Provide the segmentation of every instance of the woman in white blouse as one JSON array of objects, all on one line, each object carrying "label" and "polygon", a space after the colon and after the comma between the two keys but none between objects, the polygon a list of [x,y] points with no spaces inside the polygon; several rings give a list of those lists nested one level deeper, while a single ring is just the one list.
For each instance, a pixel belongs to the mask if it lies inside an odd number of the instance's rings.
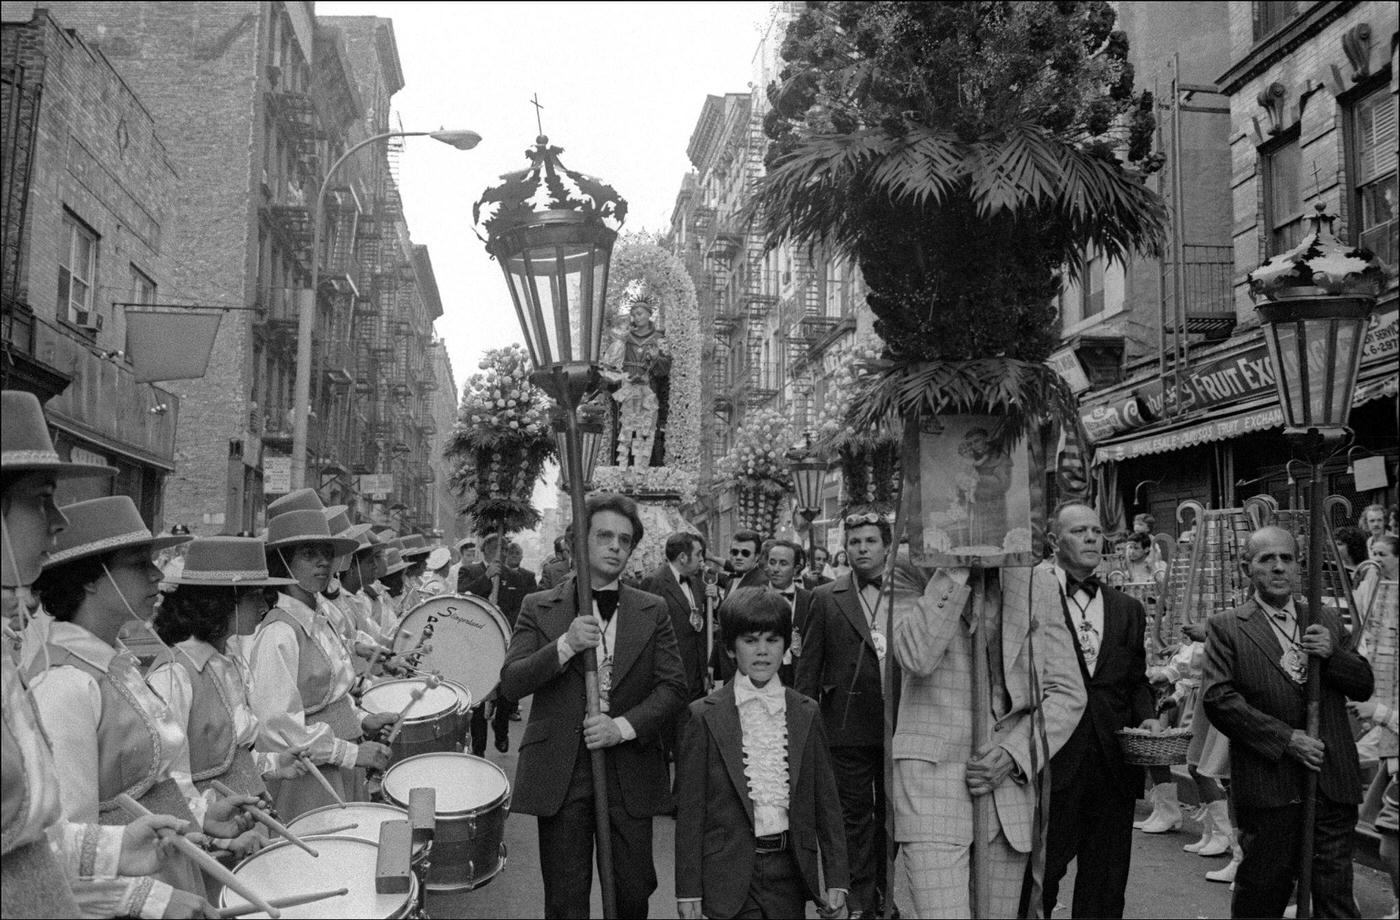
[{"label": "woman in white blouse", "polygon": [[[151,618],[161,573],[151,560],[153,550],[188,541],[190,537],[152,537],[130,497],[116,496],[75,503],[62,509],[69,521],[35,586],[53,622],[46,643],[33,662],[33,696],[53,745],[56,775],[65,817],[73,822],[121,825],[132,820],[115,801],[124,792],[152,811],[190,821],[223,846],[232,845],[253,823],[239,811],[239,805],[256,801],[251,795],[220,799],[204,808],[195,789],[171,771],[185,743],[184,728],[171,718],[169,707],[143,680],[137,660],[117,639],[126,622]],[[142,878],[147,905],[161,903],[185,916],[200,916],[206,909],[204,880],[194,863],[181,856],[171,856],[153,880]],[[203,810],[202,820],[195,820],[192,804]]]},{"label": "woman in white blouse", "polygon": [[[322,511],[294,510],[270,519],[267,536],[268,569],[274,577],[292,578],[254,636],[249,658],[252,680],[249,699],[259,723],[260,749],[306,755],[343,799],[363,798],[355,769],[383,770],[388,766],[389,747],[362,737],[375,737],[397,714],[363,714],[349,695],[355,676],[344,644],[336,631],[321,593],[329,582],[335,557],[355,551],[358,541],[331,536]],[[277,811],[285,821],[332,802],[314,775],[278,781],[273,792]]]},{"label": "woman in white blouse", "polygon": [[290,586],[292,579],[270,577],[266,570],[265,545],[261,539],[222,536],[196,539],[187,550],[183,572],[170,582],[175,589],[163,597],[155,619],[156,633],[171,651],[159,655],[146,680],[169,705],[176,722],[184,726],[187,742],[173,765],[178,773],[188,775],[207,800],[215,780],[240,793],[261,796],[267,792],[266,780],[292,779],[307,771],[296,757],[255,750],[259,726],[248,700],[250,675],[237,647],[239,640],[252,635],[268,608],[263,588]]},{"label": "woman in white blouse", "polygon": [[28,392],[6,391],[0,395],[0,507],[0,575],[5,642],[0,654],[0,682],[3,686],[3,738],[0,742],[0,816],[0,917],[126,916],[156,916],[167,907],[136,900],[141,888],[138,879],[116,877],[146,875],[158,869],[165,849],[158,844],[157,829],[183,827],[183,822],[165,815],[146,817],[120,828],[64,821],[52,751],[31,694],[12,654],[22,627],[19,622],[31,600],[29,589],[40,573],[44,559],[68,521],[54,504],[54,493],[60,479],[112,476],[115,468],[61,461],[53,447],[39,401]]}]

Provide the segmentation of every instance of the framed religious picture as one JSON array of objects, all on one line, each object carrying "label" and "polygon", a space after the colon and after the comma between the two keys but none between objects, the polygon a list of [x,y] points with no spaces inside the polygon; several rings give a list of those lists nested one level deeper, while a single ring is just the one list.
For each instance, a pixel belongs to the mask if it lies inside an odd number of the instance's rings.
[{"label": "framed religious picture", "polygon": [[1041,562],[1044,531],[1044,453],[1038,438],[1013,440],[1002,436],[1000,417],[988,415],[945,415],[906,431],[905,453],[906,489],[909,496],[911,561],[922,567],[972,566],[977,567],[1028,566]]}]

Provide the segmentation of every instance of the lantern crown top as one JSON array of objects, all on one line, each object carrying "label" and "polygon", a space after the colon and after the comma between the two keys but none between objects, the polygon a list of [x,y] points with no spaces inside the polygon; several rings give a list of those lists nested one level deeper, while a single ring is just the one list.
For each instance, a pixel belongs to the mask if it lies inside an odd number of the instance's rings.
[{"label": "lantern crown top", "polygon": [[1296,248],[1274,256],[1247,275],[1250,295],[1257,302],[1326,296],[1375,296],[1383,289],[1388,270],[1369,248],[1348,246],[1334,235],[1332,227],[1337,215],[1328,213],[1324,202],[1319,202],[1314,205],[1315,213],[1307,218],[1313,225],[1313,230]]},{"label": "lantern crown top", "polygon": [[527,169],[503,175],[501,183],[487,189],[473,207],[473,217],[479,237],[489,243],[491,236],[505,230],[532,223],[541,212],[572,211],[594,219],[615,232],[621,227],[627,213],[627,203],[616,190],[599,179],[567,169],[558,158],[564,148],[550,145],[548,137],[542,134],[537,137],[535,147],[524,151],[531,164]]}]

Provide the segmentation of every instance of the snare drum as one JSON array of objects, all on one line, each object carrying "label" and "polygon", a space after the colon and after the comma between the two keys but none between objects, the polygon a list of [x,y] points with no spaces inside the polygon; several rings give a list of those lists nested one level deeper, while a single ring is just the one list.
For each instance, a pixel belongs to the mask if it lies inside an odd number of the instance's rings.
[{"label": "snare drum", "polygon": [[461,750],[465,745],[469,733],[471,717],[471,709],[474,703],[470,689],[461,684],[444,678],[443,684],[452,690],[457,695],[456,726],[454,733],[455,744],[453,750]]},{"label": "snare drum", "polygon": [[[445,684],[429,688],[424,678],[411,678],[385,681],[372,687],[362,695],[360,705],[367,712],[398,713],[409,707],[403,719],[403,726],[391,746],[390,763],[423,753],[454,751],[459,735],[458,694]],[[412,693],[423,690],[423,695],[414,702]]]},{"label": "snare drum", "polygon": [[395,629],[394,651],[405,651],[429,643],[431,651],[420,649],[405,656],[403,660],[414,669],[434,672],[467,688],[473,705],[485,701],[497,685],[509,640],[509,625],[497,608],[484,599],[471,595],[443,594],[426,599],[403,616]]},{"label": "snare drum", "polygon": [[504,771],[494,763],[474,755],[430,753],[409,758],[392,766],[383,776],[382,792],[389,802],[406,809],[411,789],[430,786],[436,790],[436,827],[427,885],[429,891],[469,890],[483,886],[503,870],[507,857],[504,833],[510,798],[510,784]]},{"label": "snare drum", "polygon": [[[309,843],[320,855],[317,859],[289,842],[274,844],[239,863],[232,872],[263,898],[270,900],[320,891],[348,888],[347,894],[280,910],[283,918],[406,918],[414,915],[417,901],[417,881],[410,875],[409,892],[378,894],[375,883],[378,855],[378,845],[356,837],[329,836],[312,838]],[[244,898],[226,887],[220,896],[220,906],[226,908],[244,903]],[[248,916],[262,917],[267,915],[256,913]]]}]

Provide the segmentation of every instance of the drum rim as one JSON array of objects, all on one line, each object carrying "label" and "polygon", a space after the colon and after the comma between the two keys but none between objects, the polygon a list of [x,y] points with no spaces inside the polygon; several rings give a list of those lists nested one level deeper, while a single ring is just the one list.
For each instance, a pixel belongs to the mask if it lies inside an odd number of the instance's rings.
[{"label": "drum rim", "polygon": [[[333,804],[310,809],[290,821],[284,822],[289,829],[295,828],[296,823],[312,815],[334,812],[343,813],[358,807],[366,807],[374,809],[389,809],[401,814],[402,819],[407,819],[408,814],[407,809],[387,802],[357,801],[353,802],[347,802],[345,806]],[[277,845],[291,841],[280,840]],[[348,834],[330,836],[351,836]]]},{"label": "drum rim", "polygon": [[[451,705],[444,709],[426,715],[409,717],[403,720],[404,725],[430,723],[438,721],[460,711],[460,698],[455,698]],[[376,683],[367,689],[361,696],[361,703],[366,695],[381,687],[395,683],[425,683],[427,678],[415,677],[407,678],[394,678]],[[421,698],[413,703],[416,704],[422,702]],[[444,678],[439,681],[439,685],[446,679]]]},{"label": "drum rim", "polygon": [[[401,615],[395,623],[391,651],[398,651],[404,626],[407,620],[425,606],[438,601],[459,600],[480,606],[493,620],[500,631],[503,642],[503,657],[509,647],[512,631],[510,624],[500,609],[486,599],[473,594],[443,593],[426,598]],[[442,680],[449,680],[466,690],[469,702],[468,709],[479,702],[469,688],[461,682],[442,675]],[[486,699],[499,685],[499,677],[482,698]]]},{"label": "drum rim", "polygon": [[[236,864],[231,871],[236,875],[245,865],[267,853],[287,848],[296,848],[291,841],[281,840],[261,848],[258,852],[245,857]],[[340,834],[328,835],[313,835],[302,836],[303,841],[323,840],[342,840],[374,847],[377,853],[378,845],[362,838]],[[416,904],[418,887],[417,877],[409,873],[410,883],[408,892],[402,893],[405,899],[402,906]],[[219,896],[219,909],[230,906],[225,900],[231,895],[241,901],[246,900],[226,886]],[[396,917],[401,916],[398,907],[391,916]],[[381,897],[385,894],[375,890],[374,894]],[[352,803],[356,804],[376,804],[374,803]],[[336,808],[340,806],[330,806]]]},{"label": "drum rim", "polygon": [[512,790],[509,777],[499,765],[485,758],[465,753],[427,752],[402,759],[392,764],[385,772],[381,781],[381,793],[392,803],[396,804],[398,800],[389,789],[387,782],[390,774],[399,767],[412,761],[430,757],[462,757],[487,764],[500,774],[505,782],[505,788],[502,794],[488,803],[470,809],[454,811],[439,810],[434,813],[440,817],[456,818],[461,817],[472,817],[490,812],[510,802]]}]

